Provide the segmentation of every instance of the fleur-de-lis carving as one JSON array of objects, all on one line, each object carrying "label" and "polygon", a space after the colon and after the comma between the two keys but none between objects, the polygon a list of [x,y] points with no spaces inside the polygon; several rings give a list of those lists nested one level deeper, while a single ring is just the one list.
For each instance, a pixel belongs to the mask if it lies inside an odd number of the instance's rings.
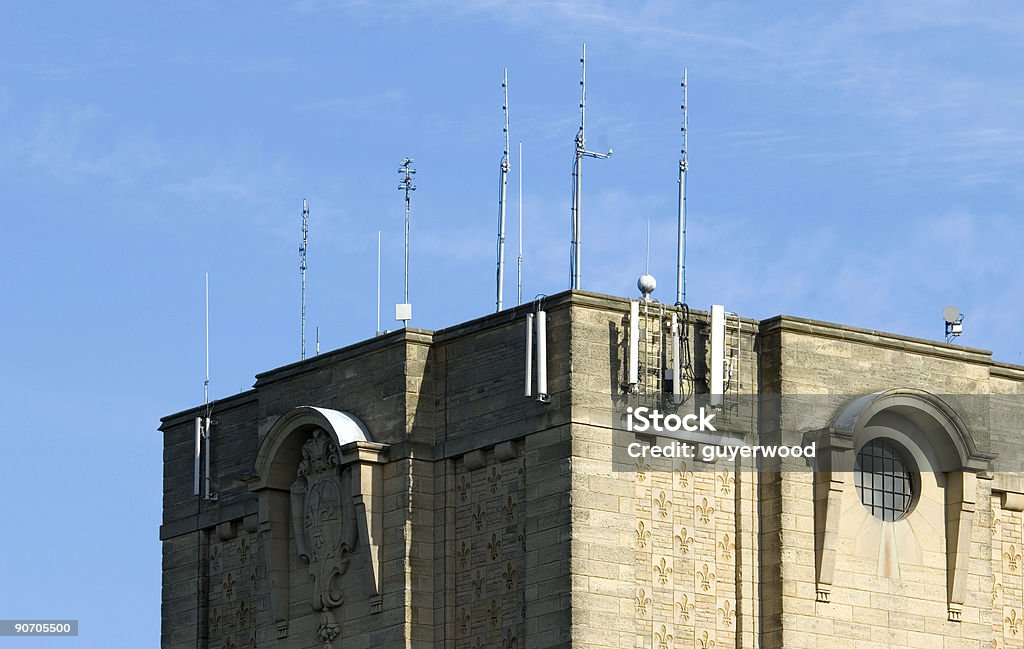
[{"label": "fleur-de-lis carving", "polygon": [[672,505],[672,501],[668,499],[664,491],[660,491],[658,498],[654,499],[654,503],[658,509],[658,513],[661,518],[668,518],[670,509]]},{"label": "fleur-de-lis carving", "polygon": [[219,633],[220,628],[221,616],[220,607],[214,607],[211,612],[209,620],[210,622],[211,632],[215,635]]},{"label": "fleur-de-lis carving", "polygon": [[213,546],[210,552],[211,570],[213,572],[220,572],[221,568],[221,546],[219,544]]},{"label": "fleur-de-lis carving", "polygon": [[1003,553],[1003,555],[1006,559],[1009,567],[1012,572],[1017,572],[1018,569],[1023,558],[1012,543],[1008,549],[1008,551]]},{"label": "fleur-de-lis carving", "polygon": [[497,627],[501,608],[497,599],[491,599],[489,605],[488,611],[489,619],[489,623],[492,628]]},{"label": "fleur-de-lis carving", "polygon": [[501,542],[498,538],[496,534],[492,534],[491,540],[488,544],[488,549],[491,562],[492,561],[497,561],[500,550]]},{"label": "fleur-de-lis carving", "polygon": [[679,533],[674,536],[674,540],[678,542],[681,554],[685,555],[689,553],[690,547],[694,541],[694,538],[688,534],[686,527],[681,527]]},{"label": "fleur-de-lis carving", "polygon": [[718,614],[721,616],[723,625],[728,628],[732,626],[736,616],[735,608],[732,606],[729,600],[724,600],[723,605],[717,609]]},{"label": "fleur-de-lis carving", "polygon": [[250,545],[248,540],[244,535],[240,540],[237,550],[241,564],[246,564],[248,560],[250,551]]},{"label": "fleur-de-lis carving", "polygon": [[456,487],[457,494],[459,499],[462,503],[466,503],[468,501],[471,483],[469,477],[463,473]]},{"label": "fleur-de-lis carving", "polygon": [[675,608],[677,615],[682,622],[689,621],[691,615],[695,609],[695,605],[689,600],[689,596],[686,594],[682,594],[679,600],[675,602]]},{"label": "fleur-de-lis carving", "polygon": [[650,465],[642,457],[637,459],[635,464],[636,468],[636,480],[641,483],[645,482],[647,478],[647,472],[650,468]]},{"label": "fleur-de-lis carving", "polygon": [[673,641],[674,636],[670,633],[665,625],[661,625],[659,631],[654,632],[658,645],[658,649],[669,649]]},{"label": "fleur-de-lis carving", "polygon": [[503,574],[505,579],[506,591],[509,592],[514,591],[517,572],[513,566],[512,562],[507,562]]},{"label": "fleur-de-lis carving", "polygon": [[239,606],[237,612],[238,623],[240,627],[244,627],[248,626],[249,608],[248,603],[246,599],[241,599],[239,602]]},{"label": "fleur-de-lis carving", "polygon": [[662,585],[666,585],[668,582],[673,570],[664,557],[662,557],[657,564],[654,565],[654,569],[657,574],[658,582]]},{"label": "fleur-de-lis carving", "polygon": [[702,504],[695,505],[695,509],[699,514],[700,523],[708,524],[715,511],[714,505],[709,504],[708,498],[702,498]]},{"label": "fleur-de-lis carving", "polygon": [[708,631],[704,631],[702,635],[698,640],[699,649],[713,649],[716,645],[716,641],[713,639],[711,639]]},{"label": "fleur-de-lis carving", "polygon": [[492,466],[490,476],[487,478],[490,486],[490,492],[493,494],[497,492],[501,484],[502,477],[498,466]]},{"label": "fleur-de-lis carving", "polygon": [[1001,519],[997,516],[993,515],[991,522],[991,528],[993,537],[998,533],[1001,527]]},{"label": "fleur-de-lis carving", "polygon": [[475,512],[472,517],[473,522],[475,530],[478,532],[482,530],[486,515],[482,505],[478,504]]},{"label": "fleur-de-lis carving", "polygon": [[479,636],[475,637],[472,646],[471,644],[471,649],[485,649],[486,645],[483,639]]},{"label": "fleur-de-lis carving", "polygon": [[700,580],[700,586],[702,590],[706,592],[711,590],[712,585],[716,577],[714,573],[710,572],[709,564],[705,563],[702,570],[695,573]]},{"label": "fleur-de-lis carving", "polygon": [[642,549],[646,548],[647,544],[651,537],[651,532],[647,530],[644,521],[640,520],[635,532],[638,548]]},{"label": "fleur-de-lis carving", "polygon": [[252,592],[256,592],[258,585],[258,578],[257,569],[253,568],[249,574],[250,590]]},{"label": "fleur-de-lis carving", "polygon": [[514,629],[509,628],[505,630],[505,635],[503,639],[502,649],[518,649],[518,637],[514,630]]},{"label": "fleur-de-lis carving", "polygon": [[521,530],[518,535],[518,540],[520,544],[521,551],[525,553],[526,551],[526,539],[525,532]]},{"label": "fleur-de-lis carving", "polygon": [[693,477],[693,473],[687,470],[687,466],[685,462],[681,462],[678,468],[674,470],[673,477],[677,488],[684,489],[690,485]]},{"label": "fleur-de-lis carving", "polygon": [[1016,609],[1011,609],[1009,616],[1004,617],[1004,622],[1007,624],[1013,636],[1017,636],[1021,631],[1024,624],[1024,619],[1018,616]]},{"label": "fleur-de-lis carving", "polygon": [[234,636],[228,635],[224,637],[223,645],[224,649],[236,649],[236,642]]},{"label": "fleur-de-lis carving", "polygon": [[992,582],[992,594],[991,596],[993,606],[998,599],[999,595],[1002,590],[1003,586],[998,580],[997,576],[993,575],[991,578]]},{"label": "fleur-de-lis carving", "polygon": [[460,548],[457,553],[460,565],[461,568],[465,569],[468,565],[471,552],[471,548],[466,541],[462,541]]},{"label": "fleur-de-lis carving", "polygon": [[229,600],[233,599],[234,595],[235,579],[231,572],[226,573],[222,583],[225,598]]},{"label": "fleur-de-lis carving", "polygon": [[727,561],[731,560],[735,549],[735,544],[731,541],[728,533],[723,535],[721,542],[720,540],[717,544],[722,558]]},{"label": "fleur-de-lis carving", "polygon": [[484,578],[481,570],[476,570],[475,575],[472,582],[474,591],[475,598],[482,598],[484,582]]},{"label": "fleur-de-lis carving", "polygon": [[459,628],[460,635],[467,635],[470,627],[471,617],[468,607],[462,606],[458,614]]},{"label": "fleur-de-lis carving", "polygon": [[717,479],[720,484],[719,488],[721,493],[724,495],[729,495],[735,485],[735,478],[729,471],[727,467],[723,467],[723,472],[717,475]]},{"label": "fleur-de-lis carving", "polygon": [[507,499],[506,503],[503,507],[503,511],[507,522],[515,522],[517,514],[517,504],[513,500],[511,494]]},{"label": "fleur-de-lis carving", "polygon": [[636,611],[637,615],[646,616],[647,614],[647,608],[651,605],[652,601],[650,597],[647,596],[644,588],[639,588],[635,597]]}]

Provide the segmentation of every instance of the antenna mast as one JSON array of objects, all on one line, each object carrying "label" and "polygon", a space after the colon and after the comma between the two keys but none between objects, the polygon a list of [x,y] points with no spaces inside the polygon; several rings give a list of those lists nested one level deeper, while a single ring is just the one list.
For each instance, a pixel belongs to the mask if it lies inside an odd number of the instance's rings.
[{"label": "antenna mast", "polygon": [[572,246],[570,259],[571,273],[571,282],[570,287],[577,290],[581,288],[581,203],[582,181],[582,162],[584,157],[591,157],[601,159],[607,159],[613,154],[611,149],[606,153],[599,153],[587,151],[585,147],[585,112],[586,90],[586,47],[584,43],[580,60],[581,66],[581,72],[580,127],[575,139],[575,155],[573,169],[572,236]]},{"label": "antenna mast", "polygon": [[205,322],[204,326],[205,348],[204,412],[202,419],[197,418],[195,454],[195,464],[196,472],[195,493],[199,493],[199,459],[201,451],[204,458],[203,496],[204,500],[216,500],[218,495],[211,493],[211,445],[210,441],[211,425],[211,406],[209,400],[209,384],[210,380],[209,367],[209,293],[208,271],[204,273],[205,295]]},{"label": "antenna mast", "polygon": [[408,321],[411,317],[411,306],[409,302],[409,239],[410,217],[410,192],[415,191],[417,187],[412,184],[412,177],[417,171],[411,167],[413,159],[406,157],[401,164],[398,173],[403,174],[403,178],[398,187],[400,190],[404,190],[405,198],[405,254],[404,277],[404,288],[402,309],[396,311],[396,319],[403,321],[403,326],[407,326]]},{"label": "antenna mast", "polygon": [[682,125],[681,129],[682,137],[681,157],[679,161],[679,178],[677,240],[677,271],[676,304],[686,304],[686,276],[685,271],[686,249],[686,212],[685,208],[686,194],[685,183],[688,164],[687,155],[687,72],[684,67],[682,85]]},{"label": "antenna mast", "polygon": [[380,322],[380,307],[381,285],[381,231],[378,229],[377,236],[378,241],[377,252],[377,309],[376,334],[380,335],[381,331]]},{"label": "antenna mast", "polygon": [[522,141],[519,144],[518,169],[518,174],[519,196],[518,200],[519,220],[519,229],[518,244],[519,248],[517,262],[517,304],[522,304],[522,276],[523,254],[523,242],[522,195]]},{"label": "antenna mast", "polygon": [[209,384],[210,380],[209,363],[209,292],[208,271],[204,273],[205,291],[205,323],[204,328],[205,350],[205,369],[204,392],[204,404],[207,418],[209,415]]},{"label": "antenna mast", "polygon": [[305,334],[306,312],[306,281],[307,259],[308,229],[308,225],[309,209],[307,200],[303,198],[302,219],[302,241],[299,247],[300,259],[299,269],[301,278],[300,299],[301,304],[300,327],[301,344],[300,345],[300,359],[305,359]]},{"label": "antenna mast", "polygon": [[503,155],[500,165],[499,212],[497,251],[496,307],[496,311],[501,311],[503,303],[504,259],[506,212],[507,182],[509,169],[509,125],[508,106],[507,67],[504,71],[502,86],[504,93],[503,111],[504,115],[504,125],[503,130],[505,143]]}]

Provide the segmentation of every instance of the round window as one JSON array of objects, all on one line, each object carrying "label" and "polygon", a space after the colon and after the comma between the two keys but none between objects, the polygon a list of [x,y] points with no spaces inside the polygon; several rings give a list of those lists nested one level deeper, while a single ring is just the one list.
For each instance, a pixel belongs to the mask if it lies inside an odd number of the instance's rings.
[{"label": "round window", "polygon": [[914,490],[912,475],[905,451],[895,443],[884,439],[874,439],[863,446],[857,454],[854,473],[856,489],[861,501],[874,516],[884,521],[895,521],[904,517],[909,511],[913,500]]}]

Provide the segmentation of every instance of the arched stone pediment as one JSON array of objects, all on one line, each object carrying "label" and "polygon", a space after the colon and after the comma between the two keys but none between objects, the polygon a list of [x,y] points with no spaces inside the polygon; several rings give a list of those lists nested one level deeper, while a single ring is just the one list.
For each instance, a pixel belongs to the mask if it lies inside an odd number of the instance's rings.
[{"label": "arched stone pediment", "polygon": [[317,428],[324,430],[334,441],[339,448],[353,442],[372,442],[371,436],[361,421],[347,412],[311,406],[299,406],[281,415],[268,432],[261,443],[254,466],[255,479],[250,488],[256,490],[265,488],[288,489],[295,477],[295,469],[301,457],[301,448],[309,432]]},{"label": "arched stone pediment", "polygon": [[944,401],[936,395],[919,389],[897,388],[862,396],[849,403],[837,414],[828,430],[829,437],[855,440],[858,433],[882,418],[894,415],[906,419],[921,439],[915,440],[923,447],[929,447],[937,464],[931,469],[943,472],[962,470],[977,472],[986,470],[993,456],[979,449],[978,444],[961,417]]}]

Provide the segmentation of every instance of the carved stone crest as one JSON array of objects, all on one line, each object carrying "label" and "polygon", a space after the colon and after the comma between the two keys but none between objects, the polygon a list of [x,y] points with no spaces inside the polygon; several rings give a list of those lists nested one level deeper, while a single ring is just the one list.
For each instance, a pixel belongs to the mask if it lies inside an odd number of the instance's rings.
[{"label": "carved stone crest", "polygon": [[291,512],[293,533],[299,556],[308,566],[313,585],[312,608],[322,613],[318,633],[319,638],[327,646],[340,635],[340,627],[332,610],[343,603],[343,595],[340,579],[347,569],[351,552],[356,542],[356,527],[347,469],[341,469],[339,451],[333,439],[324,430],[316,429],[302,447],[302,458],[298,467],[296,479],[291,486]]}]

